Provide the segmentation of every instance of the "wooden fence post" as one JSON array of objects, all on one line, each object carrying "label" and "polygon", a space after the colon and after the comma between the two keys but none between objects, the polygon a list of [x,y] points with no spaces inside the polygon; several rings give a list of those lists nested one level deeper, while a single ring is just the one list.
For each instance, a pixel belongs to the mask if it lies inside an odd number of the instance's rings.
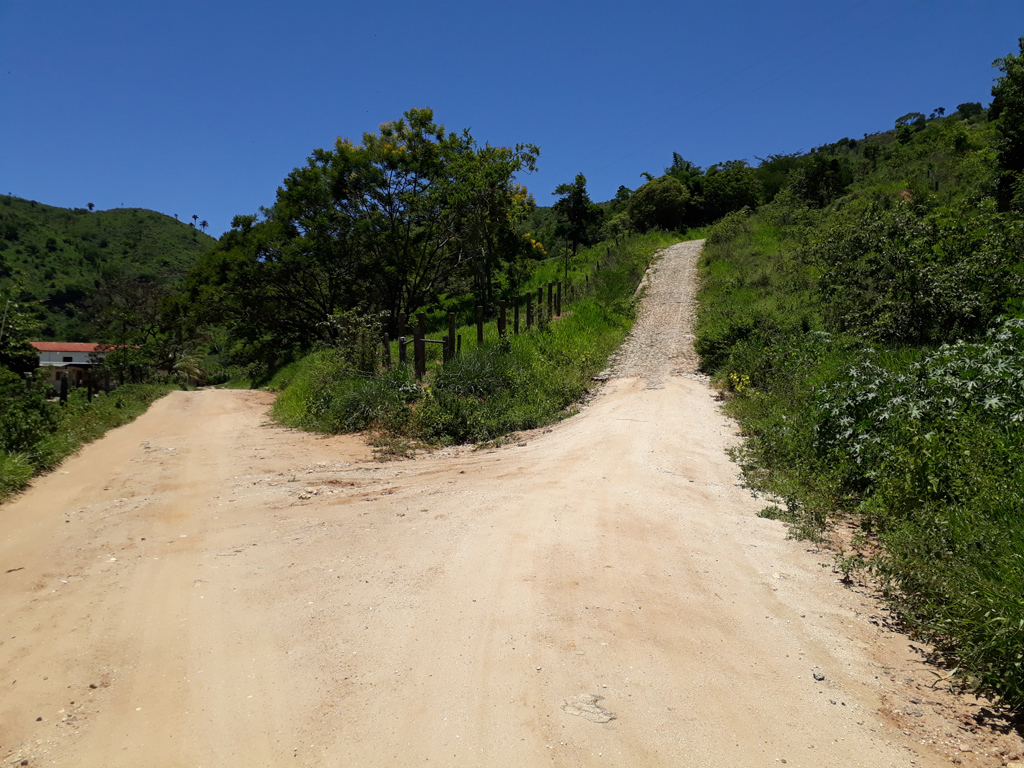
[{"label": "wooden fence post", "polygon": [[392,359],[390,343],[390,337],[388,333],[385,333],[383,338],[384,352],[384,363],[386,368],[390,370],[392,363]]},{"label": "wooden fence post", "polygon": [[454,357],[456,348],[455,333],[455,312],[449,312],[448,319],[448,344],[449,358]]},{"label": "wooden fence post", "polygon": [[557,316],[561,317],[562,311],[562,282],[558,280],[557,284],[556,301],[556,310]]},{"label": "wooden fence post", "polygon": [[448,337],[444,337],[442,341],[442,358],[445,363],[449,362],[451,358],[451,348]]},{"label": "wooden fence post", "polygon": [[62,372],[60,380],[59,403],[63,406],[67,404],[69,383],[67,374]]},{"label": "wooden fence post", "polygon": [[483,305],[477,305],[476,312],[477,338],[477,344],[482,346],[483,340]]},{"label": "wooden fence post", "polygon": [[406,365],[408,361],[407,356],[407,337],[403,335],[399,337],[399,364]]},{"label": "wooden fence post", "polygon": [[499,303],[499,307],[498,328],[499,338],[504,338],[506,331],[506,302],[502,299]]},{"label": "wooden fence post", "polygon": [[518,335],[520,331],[520,302],[522,297],[517,296],[514,306],[514,335]]},{"label": "wooden fence post", "polygon": [[413,361],[414,373],[417,379],[422,378],[421,369],[421,351],[423,347],[417,328],[414,325],[413,330]]},{"label": "wooden fence post", "polygon": [[419,375],[422,379],[426,372],[426,354],[425,356],[426,345],[424,341],[425,337],[425,333],[426,317],[425,313],[421,312],[417,314],[417,329],[419,341],[418,345],[419,349]]},{"label": "wooden fence post", "polygon": [[549,281],[548,285],[547,300],[547,315],[549,319],[553,317],[554,301],[554,283]]},{"label": "wooden fence post", "polygon": [[399,337],[408,336],[407,329],[407,315],[403,312],[398,313],[398,324],[397,333]]},{"label": "wooden fence post", "polygon": [[456,338],[457,342],[456,343],[456,357],[461,356],[462,337],[460,333]]}]

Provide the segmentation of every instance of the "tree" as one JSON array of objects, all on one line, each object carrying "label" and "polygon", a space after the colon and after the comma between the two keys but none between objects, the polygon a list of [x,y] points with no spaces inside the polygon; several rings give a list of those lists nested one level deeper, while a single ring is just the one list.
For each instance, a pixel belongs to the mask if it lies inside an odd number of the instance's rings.
[{"label": "tree", "polygon": [[854,179],[849,161],[845,158],[830,157],[819,154],[815,154],[807,158],[791,173],[790,184],[792,191],[812,208],[823,208],[844,193]]},{"label": "tree", "polygon": [[980,115],[984,110],[980,102],[969,102],[958,105],[957,110],[957,114],[964,119],[968,119]]},{"label": "tree", "polygon": [[199,215],[193,214],[191,218],[192,218],[193,222],[193,228],[199,219]]},{"label": "tree", "polygon": [[0,367],[22,374],[29,373],[38,367],[38,353],[27,341],[31,333],[37,330],[38,322],[33,318],[32,306],[18,300],[12,293],[0,292]]},{"label": "tree", "polygon": [[702,179],[703,213],[703,220],[707,223],[713,222],[730,212],[740,210],[745,207],[756,208],[762,193],[762,189],[754,169],[741,159],[710,166]]},{"label": "tree", "polygon": [[1003,74],[996,81],[992,89],[993,99],[988,118],[996,122],[999,138],[996,143],[999,172],[996,194],[999,210],[1024,209],[1024,36],[1019,41],[1020,55],[1009,54],[995,61],[993,65],[999,68]]},{"label": "tree", "polygon": [[331,149],[315,149],[304,166],[293,169],[278,190],[275,204],[256,215],[236,217],[215,252],[202,261],[189,280],[190,296],[215,320],[228,324],[233,337],[243,341],[254,355],[265,359],[307,349],[319,341],[331,344],[332,332],[328,319],[351,311],[363,316],[384,314],[393,321],[401,311],[408,316],[436,301],[443,292],[473,287],[481,301],[490,298],[493,274],[500,264],[514,260],[528,245],[515,227],[532,205],[528,192],[511,181],[517,172],[533,170],[538,150],[530,145],[504,148],[477,145],[468,131],[449,134],[428,109],[412,109],[399,120],[382,124],[378,133],[365,133],[360,144],[340,137]]},{"label": "tree", "polygon": [[694,186],[702,176],[703,172],[701,168],[692,162],[685,160],[678,152],[673,152],[673,158],[672,163],[669,167],[665,169],[665,175],[674,177],[692,191]]},{"label": "tree", "polygon": [[[576,256],[579,247],[588,245],[596,241],[598,228],[603,216],[602,210],[591,201],[587,192],[585,176],[579,172],[571,184],[560,184],[552,194],[562,197],[552,206],[558,220],[556,235],[565,239],[570,246],[572,258]],[[567,276],[569,262],[567,258],[565,265],[565,272]]]},{"label": "tree", "polygon": [[630,220],[639,231],[646,231],[653,228],[680,231],[685,229],[690,200],[689,190],[675,176],[663,176],[647,183],[634,192],[629,200],[628,209]]},{"label": "tree", "polygon": [[205,232],[209,225],[208,221],[204,219],[204,220],[201,221],[199,225],[201,229]]},{"label": "tree", "polygon": [[926,119],[924,114],[919,112],[911,112],[896,119],[895,124],[897,128],[901,126],[906,126],[920,129],[924,127]]},{"label": "tree", "polygon": [[457,233],[455,240],[456,248],[471,267],[474,293],[478,303],[489,307],[493,304],[494,274],[505,263],[515,293],[523,271],[519,263],[536,249],[535,242],[521,236],[517,230],[518,224],[526,219],[535,206],[534,200],[524,187],[512,181],[516,173],[534,171],[539,150],[534,145],[520,144],[513,148],[484,146],[479,148],[466,130],[460,138],[459,151],[453,153],[449,166],[444,197],[453,214]]}]

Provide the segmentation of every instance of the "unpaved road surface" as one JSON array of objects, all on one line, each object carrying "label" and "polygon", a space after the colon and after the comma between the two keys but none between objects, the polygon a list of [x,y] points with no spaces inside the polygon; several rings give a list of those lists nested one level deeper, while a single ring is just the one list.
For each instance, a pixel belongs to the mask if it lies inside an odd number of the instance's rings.
[{"label": "unpaved road surface", "polygon": [[1009,758],[982,754],[1003,744],[973,736],[949,716],[947,699],[924,685],[933,679],[905,638],[870,623],[878,608],[868,595],[841,586],[820,555],[755,513],[764,505],[742,487],[725,451],[738,438],[695,372],[689,334],[693,263],[700,245],[684,244],[668,251],[651,276],[644,314],[597,397],[575,417],[491,451],[452,449],[414,460],[379,464],[356,438],[323,438],[282,429],[267,422],[268,394],[242,391],[172,393],[134,423],[108,434],[0,511],[0,756],[6,764],[145,768],[149,766],[883,766],[1000,765]]}]

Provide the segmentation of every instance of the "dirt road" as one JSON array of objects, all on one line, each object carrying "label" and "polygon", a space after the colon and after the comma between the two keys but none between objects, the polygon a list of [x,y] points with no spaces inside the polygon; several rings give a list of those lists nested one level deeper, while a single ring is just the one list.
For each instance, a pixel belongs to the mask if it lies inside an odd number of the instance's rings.
[{"label": "dirt road", "polygon": [[[321,438],[272,426],[265,415],[272,397],[260,392],[210,391],[171,394],[138,420],[95,443],[0,511],[0,755],[5,764],[76,766],[772,766],[940,766],[955,756],[969,765],[1000,765],[979,752],[960,752],[961,734],[930,745],[943,704],[931,694],[904,713],[909,676],[927,674],[903,637],[872,626],[864,615],[878,610],[868,597],[841,586],[806,543],[790,541],[781,525],[754,516],[763,505],[742,487],[724,451],[737,439],[706,384],[693,374],[688,326],[696,245],[672,248],[653,275],[644,316],[600,393],[579,415],[496,450],[451,449],[411,461],[377,464],[357,438]],[[650,334],[666,332],[666,316],[679,325],[660,346],[650,345]]]}]

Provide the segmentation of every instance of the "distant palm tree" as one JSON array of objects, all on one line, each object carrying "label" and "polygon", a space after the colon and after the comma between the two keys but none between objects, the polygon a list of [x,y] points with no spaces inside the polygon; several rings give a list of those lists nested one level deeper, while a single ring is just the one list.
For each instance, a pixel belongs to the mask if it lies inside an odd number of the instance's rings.
[{"label": "distant palm tree", "polygon": [[193,227],[195,224],[195,222],[197,222],[199,218],[198,215],[193,214],[192,216],[193,222]]},{"label": "distant palm tree", "polygon": [[208,221],[206,220],[202,220],[199,225],[201,229],[205,232],[205,231],[209,225]]}]

